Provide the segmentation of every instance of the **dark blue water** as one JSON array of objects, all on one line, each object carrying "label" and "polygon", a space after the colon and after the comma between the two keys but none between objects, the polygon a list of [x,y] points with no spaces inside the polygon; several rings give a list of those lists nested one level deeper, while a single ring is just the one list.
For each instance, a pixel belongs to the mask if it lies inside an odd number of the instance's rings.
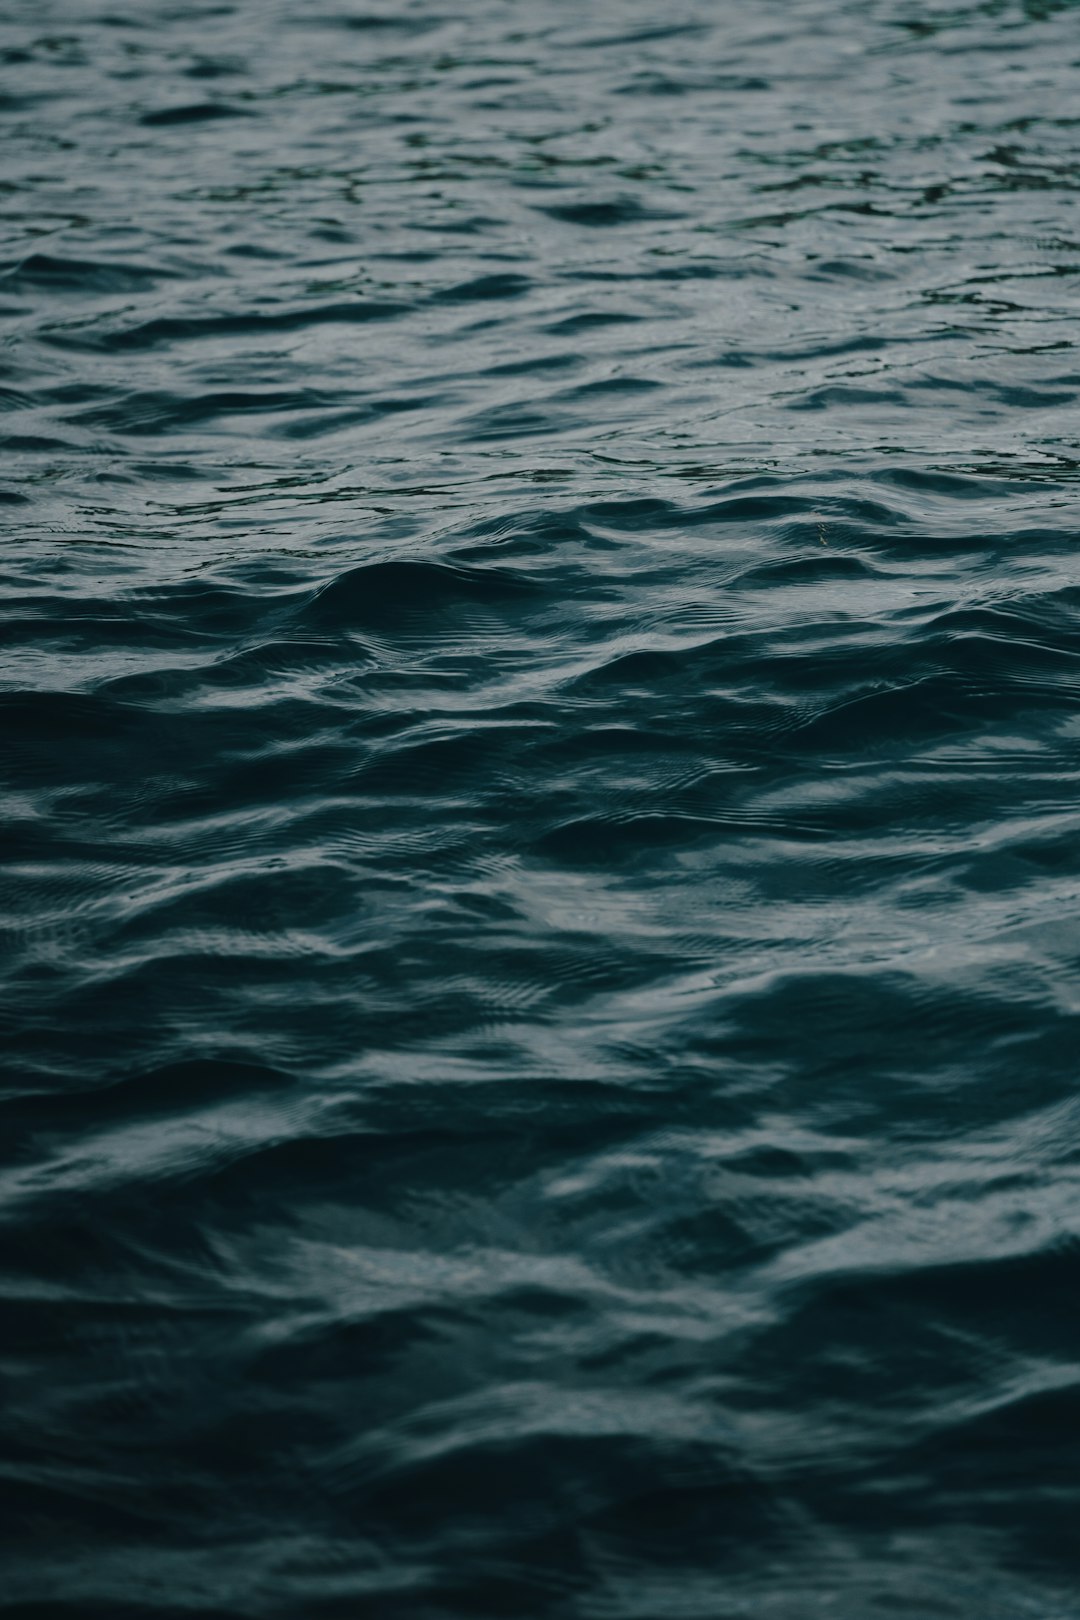
[{"label": "dark blue water", "polygon": [[0,1611],[6,1620],[897,1620],[1072,1620],[1080,1614],[1080,409],[1080,8],[1057,0],[592,0],[360,1],[9,0],[0,10],[0,381],[3,1090],[0,1094]]}]

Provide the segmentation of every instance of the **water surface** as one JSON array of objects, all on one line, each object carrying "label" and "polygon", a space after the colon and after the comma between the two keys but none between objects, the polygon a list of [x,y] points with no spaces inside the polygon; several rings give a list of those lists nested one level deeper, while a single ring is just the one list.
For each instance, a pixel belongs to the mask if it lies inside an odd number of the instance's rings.
[{"label": "water surface", "polygon": [[1077,551],[1080,10],[1054,0],[668,0],[168,4],[42,0],[0,12],[0,393],[3,1040],[0,1194],[3,1616],[228,1620],[886,1620],[1074,1620],[1080,1612],[1078,1043],[1080,1039],[1080,558]]}]

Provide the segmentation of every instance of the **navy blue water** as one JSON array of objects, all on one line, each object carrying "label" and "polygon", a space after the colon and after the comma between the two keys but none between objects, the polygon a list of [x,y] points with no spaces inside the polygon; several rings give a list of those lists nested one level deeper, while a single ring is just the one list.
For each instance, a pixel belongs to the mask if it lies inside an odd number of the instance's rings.
[{"label": "navy blue water", "polygon": [[1050,0],[594,0],[330,0],[188,5],[157,0],[9,0],[1,15],[3,1039],[0,1200],[0,1614],[14,1617],[212,1617],[216,1620],[780,1620],[1080,1616],[1080,556],[1079,552],[1080,8]]}]

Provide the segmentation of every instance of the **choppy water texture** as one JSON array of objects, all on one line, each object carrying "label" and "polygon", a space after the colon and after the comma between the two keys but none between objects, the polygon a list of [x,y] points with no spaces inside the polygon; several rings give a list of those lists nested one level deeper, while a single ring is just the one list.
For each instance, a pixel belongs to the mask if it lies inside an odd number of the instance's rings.
[{"label": "choppy water texture", "polygon": [[3,1616],[474,1620],[1072,1619],[1080,1614],[1080,1099],[1080,557],[1077,552],[1080,8],[1044,0],[669,0],[174,4],[10,0],[1,13],[4,823],[0,1240]]}]

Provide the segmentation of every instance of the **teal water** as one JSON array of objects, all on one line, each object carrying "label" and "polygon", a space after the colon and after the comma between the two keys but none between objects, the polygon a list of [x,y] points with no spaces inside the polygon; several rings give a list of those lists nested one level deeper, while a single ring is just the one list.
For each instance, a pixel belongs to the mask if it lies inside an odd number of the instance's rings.
[{"label": "teal water", "polygon": [[0,882],[0,1614],[7,1620],[896,1620],[1075,1620],[1079,1613],[1080,987],[1080,555],[1077,551],[1080,7],[1047,0],[761,0],[593,0],[168,4],[45,0],[0,6],[0,716],[3,834]]}]

